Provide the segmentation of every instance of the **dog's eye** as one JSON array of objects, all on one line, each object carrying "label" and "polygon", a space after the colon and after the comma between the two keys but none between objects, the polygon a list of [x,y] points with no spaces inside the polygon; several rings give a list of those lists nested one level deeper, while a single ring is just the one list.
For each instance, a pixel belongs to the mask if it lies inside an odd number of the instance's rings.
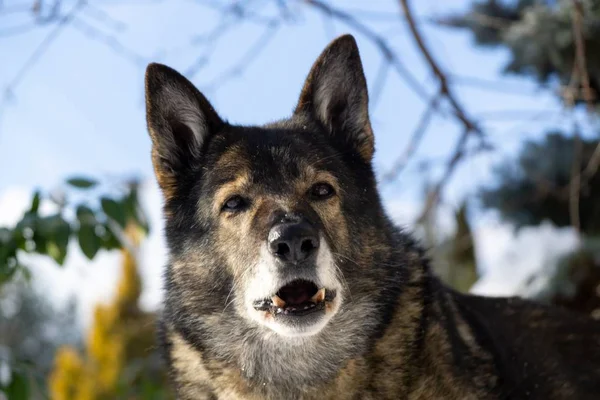
[{"label": "dog's eye", "polygon": [[246,200],[240,196],[238,195],[234,195],[227,199],[223,205],[222,209],[225,211],[240,211],[244,209],[248,204]]},{"label": "dog's eye", "polygon": [[329,184],[325,183],[317,183],[311,187],[309,192],[311,197],[317,200],[323,200],[328,198],[334,195],[335,191],[333,187]]}]

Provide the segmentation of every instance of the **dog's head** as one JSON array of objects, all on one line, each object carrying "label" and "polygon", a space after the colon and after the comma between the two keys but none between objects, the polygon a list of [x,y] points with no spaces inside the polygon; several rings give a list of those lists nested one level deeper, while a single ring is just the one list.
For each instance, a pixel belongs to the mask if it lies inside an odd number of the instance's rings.
[{"label": "dog's head", "polygon": [[206,318],[222,316],[226,309],[243,317],[250,326],[267,327],[283,336],[311,336],[322,331],[346,303],[370,283],[355,288],[345,283],[350,275],[367,276],[365,261],[376,245],[375,221],[380,220],[379,200],[371,165],[374,149],[374,139],[369,120],[367,88],[356,43],[352,36],[342,36],[328,46],[312,67],[293,115],[289,119],[259,127],[234,126],[221,119],[209,102],[187,79],[168,67],[156,64],[149,65],[146,77],[147,121],[153,144],[152,157],[157,179],[164,195],[167,235],[171,259],[169,285],[176,285],[181,306],[189,313]]}]

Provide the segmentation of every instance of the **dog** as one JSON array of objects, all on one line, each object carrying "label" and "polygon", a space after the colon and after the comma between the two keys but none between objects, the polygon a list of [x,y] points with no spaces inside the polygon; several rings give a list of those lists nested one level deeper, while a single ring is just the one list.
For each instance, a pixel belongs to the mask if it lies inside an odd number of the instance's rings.
[{"label": "dog", "polygon": [[433,274],[422,249],[410,234],[396,227],[384,211],[372,165],[375,143],[369,118],[367,86],[357,45],[351,34],[335,39],[314,62],[291,117],[261,126],[238,126],[225,122],[193,84],[169,66],[149,64],[145,79],[147,117],[155,175],[164,197],[165,234],[170,258],[165,275],[165,296],[160,325],[160,340],[177,398],[184,399],[600,399],[600,323],[583,316],[516,298],[489,298],[459,293],[445,286]]}]

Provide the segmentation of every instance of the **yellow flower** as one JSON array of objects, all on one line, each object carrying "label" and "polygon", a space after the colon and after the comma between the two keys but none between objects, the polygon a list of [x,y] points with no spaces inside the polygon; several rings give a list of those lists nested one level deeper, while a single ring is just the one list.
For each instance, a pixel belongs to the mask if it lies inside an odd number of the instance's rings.
[{"label": "yellow flower", "polygon": [[79,400],[77,386],[85,372],[84,369],[84,364],[77,351],[69,346],[63,346],[58,349],[55,356],[55,366],[49,377],[49,387],[51,398],[55,400]]},{"label": "yellow flower", "polygon": [[[117,397],[117,391],[127,363],[128,350],[136,347],[138,343],[145,343],[154,339],[153,324],[148,324],[148,316],[139,309],[138,302],[142,289],[142,285],[135,257],[132,253],[139,244],[142,230],[134,224],[129,224],[124,232],[135,248],[122,250],[123,260],[122,269],[115,299],[108,305],[95,306],[93,322],[86,337],[84,358],[83,359],[73,347],[63,346],[56,354],[54,368],[49,378],[49,386],[52,400],[80,400],[113,399]],[[142,327],[150,327],[150,329],[139,329]]]}]

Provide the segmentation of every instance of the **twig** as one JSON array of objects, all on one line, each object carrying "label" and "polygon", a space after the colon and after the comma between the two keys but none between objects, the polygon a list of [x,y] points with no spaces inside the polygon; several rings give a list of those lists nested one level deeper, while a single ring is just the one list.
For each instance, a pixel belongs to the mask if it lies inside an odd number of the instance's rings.
[{"label": "twig", "polygon": [[420,215],[417,220],[417,222],[422,223],[427,217],[430,211],[435,207],[439,200],[443,187],[452,175],[459,162],[463,157],[466,151],[466,144],[470,133],[466,128],[461,135],[457,143],[450,159],[447,164],[445,171],[443,175],[428,194],[425,205]]},{"label": "twig", "polygon": [[[0,123],[2,122],[3,112],[6,105],[13,96],[16,88],[30,70],[41,58],[66,27],[71,23],[73,19],[85,4],[85,0],[79,0],[68,13],[63,16],[52,30],[48,33],[21,67],[12,79],[3,89],[3,93],[0,99]],[[2,133],[0,130],[0,138]]]},{"label": "twig", "polygon": [[475,22],[484,27],[500,30],[505,30],[510,26],[513,21],[508,19],[493,16],[478,12],[472,12],[466,17],[471,19]]},{"label": "twig", "polygon": [[252,0],[246,0],[242,2],[235,1],[228,4],[223,4],[218,1],[199,1],[200,4],[214,9],[225,15],[232,15],[238,20],[245,19],[243,20],[261,25],[269,25],[280,22],[278,17],[273,18],[264,16],[249,9],[251,4]]},{"label": "twig", "polygon": [[569,215],[571,220],[571,224],[577,232],[581,232],[581,224],[579,216],[579,199],[581,191],[581,175],[579,172],[581,168],[581,153],[582,149],[581,136],[579,135],[579,131],[576,127],[573,144],[573,164],[571,168],[571,180],[569,184]]},{"label": "twig", "polygon": [[456,167],[465,154],[466,146],[468,139],[471,134],[475,134],[483,139],[484,134],[475,122],[468,117],[466,112],[457,100],[448,83],[447,76],[432,55],[425,43],[422,36],[417,27],[410,7],[407,0],[399,0],[403,12],[412,36],[425,59],[439,82],[441,95],[449,102],[454,114],[464,127],[463,132],[448,163],[445,171],[441,179],[434,185],[433,189],[429,194],[424,208],[418,221],[424,220],[429,212],[437,203],[441,194],[443,187],[452,175]]},{"label": "twig", "polygon": [[439,104],[441,98],[439,94],[432,98],[429,104],[419,121],[403,154],[399,157],[390,170],[382,176],[382,184],[386,184],[390,183],[397,178],[404,169],[410,158],[415,154],[416,150],[422,139],[431,121],[435,107]]},{"label": "twig", "polygon": [[557,109],[536,109],[515,109],[497,110],[483,111],[476,114],[479,119],[487,121],[500,120],[502,121],[507,120],[529,119],[533,116],[547,115],[548,116],[555,115],[556,113],[560,113],[560,109],[556,108]]},{"label": "twig", "polygon": [[421,34],[417,27],[407,0],[399,0],[410,30],[415,41],[433,72],[439,81],[440,86],[440,90],[443,96],[447,98],[454,111],[455,116],[461,121],[468,133],[473,132],[483,137],[483,133],[480,129],[467,115],[465,111],[456,98],[449,85],[446,75],[433,57],[430,51],[425,44]]},{"label": "twig", "polygon": [[246,67],[257,58],[260,53],[266,48],[268,44],[274,37],[275,31],[280,27],[280,23],[270,23],[262,34],[248,51],[242,56],[238,62],[220,75],[207,85],[204,86],[204,90],[208,91],[213,90],[227,81],[241,74],[244,68]]},{"label": "twig", "polygon": [[385,83],[387,80],[389,69],[389,63],[384,60],[382,60],[373,84],[371,92],[370,101],[370,108],[375,109],[381,97]]},{"label": "twig", "polygon": [[71,10],[71,11],[62,17],[56,25],[37,47],[21,68],[10,82],[5,88],[5,92],[8,93],[13,92],[16,87],[24,77],[29,70],[36,64],[68,24],[71,23],[75,15],[85,5],[85,1],[81,0],[76,3],[76,4]]},{"label": "twig", "polygon": [[596,147],[586,167],[583,172],[584,181],[587,183],[595,174],[600,166],[600,142]]},{"label": "twig", "polygon": [[26,24],[22,24],[11,27],[1,30],[0,31],[0,37],[5,37],[14,36],[25,33],[35,30],[38,26],[37,24],[33,23],[24,23]]},{"label": "twig", "polygon": [[192,79],[204,66],[208,64],[210,57],[216,48],[219,40],[233,25],[233,21],[226,19],[227,15],[224,15],[220,23],[208,33],[204,35],[195,37],[192,44],[194,45],[205,44],[206,48],[205,52],[197,57],[191,65],[185,70],[184,74],[188,79]]},{"label": "twig", "polygon": [[343,22],[362,34],[375,44],[383,56],[395,70],[398,75],[407,83],[408,87],[422,99],[427,100],[430,96],[424,88],[400,60],[391,48],[386,39],[359,21],[349,13],[334,8],[330,5],[320,0],[303,0],[306,4],[310,5],[331,16]]},{"label": "twig", "polygon": [[126,30],[127,26],[125,23],[112,17],[109,13],[95,5],[87,1],[85,11],[84,9],[86,15],[95,20],[99,22],[116,31],[121,32]]},{"label": "twig", "polygon": [[[583,147],[578,127],[575,126],[574,138],[573,161],[571,177],[569,185],[569,208],[571,224],[579,233],[581,229],[579,204],[580,200],[581,187],[587,184],[597,170],[600,157],[600,142],[597,146],[584,171],[585,177],[585,181],[582,182],[582,177],[581,168]],[[570,106],[574,105],[574,87],[578,81],[577,77],[581,81],[581,85],[583,89],[583,96],[587,105],[588,113],[592,114],[594,107],[594,94],[591,88],[586,64],[585,45],[583,34],[583,6],[579,0],[573,0],[572,20],[573,32],[576,50],[576,56],[570,88],[571,97],[567,100],[571,102]]]},{"label": "twig", "polygon": [[[578,71],[581,77],[584,98],[587,104],[588,112],[590,115],[593,111],[594,107],[595,94],[590,86],[589,75],[587,69],[585,50],[585,44],[583,36],[582,22],[583,18],[583,6],[579,0],[573,0],[574,6],[574,10],[572,15],[573,23],[574,36],[576,44],[576,52]],[[599,142],[586,167],[583,172],[583,179],[580,186],[586,186],[598,170],[600,163],[600,144]]]},{"label": "twig", "polygon": [[574,37],[576,48],[576,59],[575,63],[577,66],[578,77],[580,78],[583,89],[583,96],[587,104],[589,113],[593,111],[594,92],[591,88],[586,64],[585,45],[583,34],[582,22],[583,18],[583,6],[579,0],[573,0],[573,9],[572,16]]},{"label": "twig", "polygon": [[581,232],[580,215],[580,210],[579,205],[580,201],[581,181],[581,175],[580,171],[581,167],[582,143],[578,127],[575,125],[573,155],[573,159],[571,175],[571,179],[569,185],[569,212],[571,224],[577,232]]},{"label": "twig", "polygon": [[506,82],[495,80],[484,79],[476,77],[460,75],[449,73],[447,75],[454,85],[462,85],[476,88],[477,89],[486,90],[501,93],[511,94],[525,96],[539,96],[535,91],[526,91],[513,85],[514,86],[507,86]]},{"label": "twig", "polygon": [[[462,124],[466,128],[448,164],[444,180],[450,177],[455,167],[466,152],[464,148],[469,137],[473,132],[483,139],[483,133],[480,129],[467,115],[456,99],[450,89],[445,76],[437,65],[424,45],[414,19],[405,1],[403,3],[404,13],[414,37],[440,82],[440,91],[443,97],[447,98],[452,108],[453,114]],[[383,56],[416,94],[423,99],[431,99],[426,91],[408,70],[392,50],[385,38],[362,23],[349,13],[334,8],[328,4],[318,0],[304,0],[304,2],[338,19],[362,34],[376,45]],[[427,213],[437,200],[445,182],[439,182],[434,188],[434,192],[430,199],[434,199],[424,210],[423,214]],[[431,109],[439,113],[445,114],[437,101],[432,104]],[[425,129],[419,129],[415,139],[417,143],[422,139],[418,136],[424,134]],[[426,117],[425,128],[430,117]]]},{"label": "twig", "polygon": [[127,47],[113,34],[107,33],[100,29],[79,18],[77,18],[72,21],[72,27],[78,30],[90,38],[104,44],[112,50],[118,55],[124,58],[132,63],[141,67],[144,67],[147,61],[144,57],[133,50]]}]

